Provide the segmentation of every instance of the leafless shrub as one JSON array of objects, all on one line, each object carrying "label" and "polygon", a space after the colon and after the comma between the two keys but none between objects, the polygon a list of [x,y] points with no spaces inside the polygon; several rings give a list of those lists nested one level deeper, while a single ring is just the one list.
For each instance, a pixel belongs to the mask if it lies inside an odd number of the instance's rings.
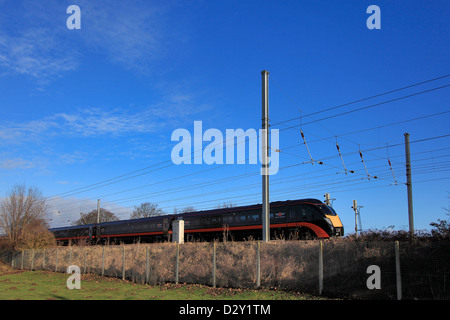
[{"label": "leafless shrub", "polygon": [[212,275],[213,243],[187,243],[180,246],[180,263],[179,272],[180,282],[202,284],[208,285],[212,283]]},{"label": "leafless shrub", "polygon": [[216,264],[217,285],[223,287],[254,287],[256,280],[256,257],[255,242],[236,242],[218,243],[216,247],[216,255],[217,259]]},{"label": "leafless shrub", "polygon": [[302,288],[315,289],[316,283],[309,280],[311,274],[317,274],[318,252],[318,247],[319,243],[314,241],[282,241],[278,242],[273,242],[261,245],[261,285],[273,288],[281,288],[293,290],[300,287]]},{"label": "leafless shrub", "polygon": [[[98,246],[78,246],[51,248],[43,250],[24,250],[24,268],[40,269],[44,264],[46,269],[64,272],[70,264],[78,265],[83,272],[101,274],[104,254],[104,272],[106,276],[123,278],[123,263],[125,259],[125,279],[144,283],[148,267],[149,283],[153,285],[175,281],[177,246],[179,250],[179,282],[213,285],[213,251],[215,246],[216,256],[216,283],[217,287],[255,288],[257,280],[257,255],[258,241],[212,243],[198,242],[179,245],[168,243]],[[366,241],[347,239],[330,239],[325,241],[274,241],[267,243],[259,243],[260,253],[260,283],[262,287],[318,293],[319,276],[318,269],[320,248],[322,243],[324,294],[342,297],[370,298],[377,294],[382,298],[396,298],[395,260],[395,247],[393,241]],[[400,253],[405,293],[412,297],[425,290],[432,292],[423,294],[442,296],[446,294],[440,287],[433,282],[438,275],[448,273],[447,258],[449,254],[448,243],[429,241],[414,242],[407,241],[400,243]],[[380,266],[383,286],[383,291],[368,290],[366,285],[367,277],[367,268],[370,264]],[[16,259],[15,266],[20,265],[20,254]],[[149,257],[147,266],[147,252]]]},{"label": "leafless shrub", "polygon": [[31,248],[33,249],[45,247],[54,244],[54,238],[48,230],[48,226],[45,219],[46,206],[44,198],[39,190],[33,187],[28,188],[24,185],[15,185],[4,199],[0,202],[0,232],[6,235],[4,241],[8,241],[15,249],[24,249]]}]

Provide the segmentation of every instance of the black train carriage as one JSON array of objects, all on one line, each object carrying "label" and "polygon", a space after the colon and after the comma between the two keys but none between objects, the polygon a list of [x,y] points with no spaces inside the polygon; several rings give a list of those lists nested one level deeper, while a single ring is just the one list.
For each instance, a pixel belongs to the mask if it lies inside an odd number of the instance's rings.
[{"label": "black train carriage", "polygon": [[90,224],[88,225],[72,226],[55,228],[49,229],[53,234],[58,242],[66,243],[71,242],[81,242],[79,241],[89,242],[95,238],[94,230],[96,230],[95,224]]},{"label": "black train carriage", "polygon": [[[270,229],[271,239],[304,239],[327,238],[335,236],[343,236],[344,232],[342,224],[339,217],[332,208],[315,199],[289,200],[291,201],[272,202],[270,205]],[[229,237],[229,239],[240,240],[251,238],[260,240],[262,236],[262,204],[255,205],[195,212],[182,215],[182,218],[185,222],[185,239],[188,241],[196,239],[204,240],[221,239],[224,237]]]},{"label": "black train carriage", "polygon": [[[228,240],[261,239],[262,233],[262,204],[193,212],[189,213],[119,221],[82,226],[52,229],[51,230],[59,241],[66,242],[70,240],[84,239],[97,242],[102,241],[131,243],[136,241],[145,242],[156,242],[170,239],[172,231],[172,220],[184,220],[185,241],[191,241],[198,240],[205,241],[217,239],[222,240],[225,236]],[[270,227],[271,239],[305,239],[326,238],[338,236],[343,236],[344,232],[340,219],[333,209],[317,199],[301,199],[276,202],[270,203]]]}]

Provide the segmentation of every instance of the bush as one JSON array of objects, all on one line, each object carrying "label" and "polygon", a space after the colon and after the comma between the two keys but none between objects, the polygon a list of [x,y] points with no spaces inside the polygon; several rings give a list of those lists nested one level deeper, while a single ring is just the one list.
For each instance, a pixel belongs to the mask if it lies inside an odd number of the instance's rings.
[{"label": "bush", "polygon": [[45,224],[31,225],[25,227],[22,233],[22,235],[19,239],[15,245],[16,250],[32,249],[40,249],[48,247],[55,246],[56,242],[54,235],[50,232]]}]

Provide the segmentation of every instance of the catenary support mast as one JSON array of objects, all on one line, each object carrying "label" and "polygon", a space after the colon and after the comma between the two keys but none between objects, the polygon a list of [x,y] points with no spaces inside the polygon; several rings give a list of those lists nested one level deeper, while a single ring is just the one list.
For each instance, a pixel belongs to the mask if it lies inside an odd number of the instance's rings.
[{"label": "catenary support mast", "polygon": [[269,121],[268,114],[269,110],[268,97],[268,78],[269,72],[265,70],[261,72],[262,76],[262,129],[263,134],[261,138],[262,140],[262,150],[259,152],[262,152],[262,213],[263,233],[262,237],[264,242],[270,241],[270,215],[269,192],[269,165],[268,161],[269,143]]},{"label": "catenary support mast", "polygon": [[411,169],[410,150],[409,133],[404,133],[405,139],[405,144],[406,166],[407,186],[408,206],[409,228],[410,236],[414,236],[414,231],[413,210],[412,185],[411,176]]}]

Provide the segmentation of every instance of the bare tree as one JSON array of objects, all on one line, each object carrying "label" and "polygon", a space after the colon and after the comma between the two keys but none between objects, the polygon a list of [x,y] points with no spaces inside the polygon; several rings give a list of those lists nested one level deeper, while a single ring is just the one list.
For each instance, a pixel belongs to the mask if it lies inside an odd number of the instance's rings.
[{"label": "bare tree", "polygon": [[36,241],[35,236],[39,237],[45,234],[47,238],[49,231],[45,216],[47,207],[41,192],[37,188],[33,187],[28,188],[24,185],[16,184],[1,202],[0,207],[0,232],[5,234],[9,242],[17,247],[26,243],[31,244],[40,243]]},{"label": "bare tree", "polygon": [[[97,223],[97,217],[98,213],[97,209],[94,209],[87,213],[80,213],[80,217],[81,218],[74,222],[73,221],[73,225],[84,225]],[[100,214],[99,219],[100,223],[106,222],[117,221],[120,219],[113,213],[103,208],[100,208]]]},{"label": "bare tree", "polygon": [[[438,238],[442,237],[446,238],[450,238],[450,219],[446,220],[444,220],[438,219],[437,222],[433,222],[429,224],[436,229],[431,230],[431,232],[433,236]],[[447,208],[442,208],[446,211],[446,215],[450,216],[450,205],[448,205]],[[449,194],[448,199],[450,199],[450,195]]]},{"label": "bare tree", "polygon": [[192,206],[187,206],[185,207],[180,209],[174,208],[174,214],[182,214],[194,212],[197,210]]},{"label": "bare tree", "polygon": [[158,208],[158,205],[154,203],[146,202],[141,204],[138,208],[136,205],[135,207],[132,214],[131,213],[130,219],[134,219],[141,218],[159,216],[163,215],[166,213],[160,208]]},{"label": "bare tree", "polygon": [[217,209],[227,208],[231,208],[236,206],[236,204],[231,201],[225,201],[221,204],[218,204]]}]

